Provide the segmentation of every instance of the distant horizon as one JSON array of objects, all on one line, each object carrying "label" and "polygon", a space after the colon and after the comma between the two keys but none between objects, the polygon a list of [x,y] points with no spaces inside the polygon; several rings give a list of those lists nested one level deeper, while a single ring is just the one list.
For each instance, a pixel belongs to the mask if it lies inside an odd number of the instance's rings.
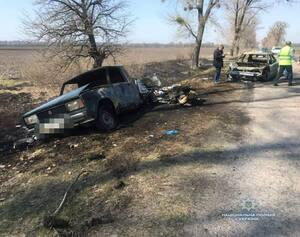
[{"label": "distant horizon", "polygon": [[[0,47],[22,47],[27,46],[31,47],[38,46],[47,46],[47,42],[42,42],[31,40],[0,40]],[[140,42],[130,42],[128,43],[121,43],[118,45],[133,46],[160,46],[179,46],[186,47],[192,46],[195,44],[192,42],[170,42],[164,43],[154,42],[150,43]],[[210,42],[203,42],[202,45],[204,47],[214,47],[218,45],[218,43]],[[297,43],[292,44],[298,47],[300,46],[300,42],[295,42]],[[227,47],[230,47],[230,44],[223,44]]]}]

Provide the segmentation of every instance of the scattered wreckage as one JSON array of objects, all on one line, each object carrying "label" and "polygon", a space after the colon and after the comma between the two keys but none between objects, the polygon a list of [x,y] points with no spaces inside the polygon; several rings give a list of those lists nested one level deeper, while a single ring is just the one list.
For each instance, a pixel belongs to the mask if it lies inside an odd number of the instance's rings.
[{"label": "scattered wreckage", "polygon": [[271,52],[249,52],[241,55],[237,61],[238,62],[232,63],[229,67],[228,80],[233,81],[239,80],[254,81],[266,81],[270,80],[276,76],[279,66],[277,60]]},{"label": "scattered wreckage", "polygon": [[168,87],[160,88],[161,83],[155,74],[151,79],[151,86],[147,85],[147,80],[137,80],[131,79],[125,69],[121,66],[108,66],[92,70],[79,75],[64,83],[61,89],[60,96],[28,112],[23,115],[23,120],[29,132],[33,132],[38,136],[42,136],[48,134],[64,133],[65,131],[84,124],[95,124],[101,131],[109,131],[113,129],[117,126],[117,116],[122,113],[135,110],[141,107],[146,103],[174,104],[187,105],[196,105],[201,104],[205,101],[198,98],[197,93],[186,86],[184,87],[178,84]]},{"label": "scattered wreckage", "polygon": [[169,86],[160,88],[158,87],[156,88],[150,85],[145,85],[143,81],[141,85],[140,82],[138,84],[141,91],[149,90],[147,91],[150,92],[150,93],[148,97],[150,99],[150,103],[159,104],[168,104],[189,106],[193,106],[202,105],[205,101],[204,99],[200,98],[198,94],[188,86],[183,86],[180,84],[176,84]]}]

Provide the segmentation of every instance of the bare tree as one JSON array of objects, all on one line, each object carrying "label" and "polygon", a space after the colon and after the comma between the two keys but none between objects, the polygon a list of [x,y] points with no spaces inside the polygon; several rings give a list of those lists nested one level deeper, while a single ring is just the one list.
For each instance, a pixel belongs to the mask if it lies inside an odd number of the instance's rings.
[{"label": "bare tree", "polygon": [[[246,49],[252,49],[256,48],[258,44],[257,39],[257,32],[259,25],[259,21],[258,16],[250,14],[249,14],[244,21],[243,25],[242,26],[242,31],[240,32],[239,39],[236,44],[236,48],[235,46],[236,51],[241,51],[239,50],[243,48]],[[225,39],[229,44],[233,42],[234,41],[235,33],[235,28],[233,22],[234,22],[232,14],[228,14],[228,19],[229,25],[224,28],[224,30],[223,34],[225,38]],[[250,15],[251,16],[251,20],[247,19]],[[231,52],[233,51],[231,48]]]},{"label": "bare tree", "polygon": [[242,35],[246,32],[249,27],[253,27],[255,22],[253,21],[257,21],[257,16],[259,12],[265,10],[270,4],[266,4],[264,0],[227,0],[225,3],[226,9],[230,17],[230,21],[233,31],[233,35],[230,52],[231,56],[239,54],[240,48],[240,43]]},{"label": "bare tree", "polygon": [[285,39],[286,31],[288,24],[285,22],[281,21],[277,21],[271,26],[267,35],[262,41],[262,45],[265,47],[270,48],[274,46],[282,44]]},{"label": "bare tree", "polygon": [[246,49],[253,49],[257,48],[258,44],[257,37],[257,30],[259,25],[259,21],[257,17],[255,16],[254,16],[249,24],[247,19],[247,25],[243,26],[243,30],[240,35],[240,41],[238,47],[239,49],[243,48]]},{"label": "bare tree", "polygon": [[185,30],[195,41],[195,46],[193,52],[193,66],[198,67],[199,65],[200,49],[201,49],[205,27],[211,15],[214,8],[220,7],[220,0],[207,0],[209,1],[201,0],[183,0],[182,3],[184,6],[184,10],[192,14],[195,13],[195,17],[196,21],[195,28],[193,23],[193,19],[191,20],[177,13],[175,17],[174,15],[171,20],[178,25],[180,29]]},{"label": "bare tree", "polygon": [[116,53],[120,52],[121,48],[119,42],[120,39],[126,37],[128,27],[131,22],[126,11],[126,2],[115,0],[36,0],[36,4],[38,8],[35,12],[35,18],[27,18],[24,22],[25,27],[28,34],[34,37],[35,40],[47,42],[48,46],[55,49],[55,53],[66,59],[69,64],[76,60],[83,57],[93,59],[94,67],[100,67],[105,59],[110,56],[114,57]]}]

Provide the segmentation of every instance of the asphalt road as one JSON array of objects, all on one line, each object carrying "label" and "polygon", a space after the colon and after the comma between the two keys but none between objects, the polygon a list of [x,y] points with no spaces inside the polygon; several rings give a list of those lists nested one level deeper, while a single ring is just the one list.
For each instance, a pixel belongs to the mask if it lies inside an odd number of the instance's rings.
[{"label": "asphalt road", "polygon": [[[300,236],[300,131],[300,66],[296,64],[295,69],[296,86],[288,87],[286,82],[281,82],[279,87],[273,87],[272,84],[257,85],[252,90],[253,94],[249,102],[235,103],[244,108],[250,120],[246,128],[246,137],[240,144],[224,146],[224,162],[207,172],[219,174],[215,177],[211,176],[207,184],[211,189],[204,195],[196,197],[194,202],[197,218],[191,223],[185,226],[185,236],[220,236],[241,237],[245,236],[258,237]],[[231,160],[227,157],[236,157]]]}]

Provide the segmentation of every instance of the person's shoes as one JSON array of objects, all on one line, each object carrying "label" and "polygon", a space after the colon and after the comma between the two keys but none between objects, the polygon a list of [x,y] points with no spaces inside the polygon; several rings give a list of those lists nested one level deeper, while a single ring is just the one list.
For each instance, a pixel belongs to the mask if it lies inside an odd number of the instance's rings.
[{"label": "person's shoes", "polygon": [[272,86],[279,86],[277,83]]},{"label": "person's shoes", "polygon": [[293,86],[293,84],[291,83],[289,83],[288,86]]}]

